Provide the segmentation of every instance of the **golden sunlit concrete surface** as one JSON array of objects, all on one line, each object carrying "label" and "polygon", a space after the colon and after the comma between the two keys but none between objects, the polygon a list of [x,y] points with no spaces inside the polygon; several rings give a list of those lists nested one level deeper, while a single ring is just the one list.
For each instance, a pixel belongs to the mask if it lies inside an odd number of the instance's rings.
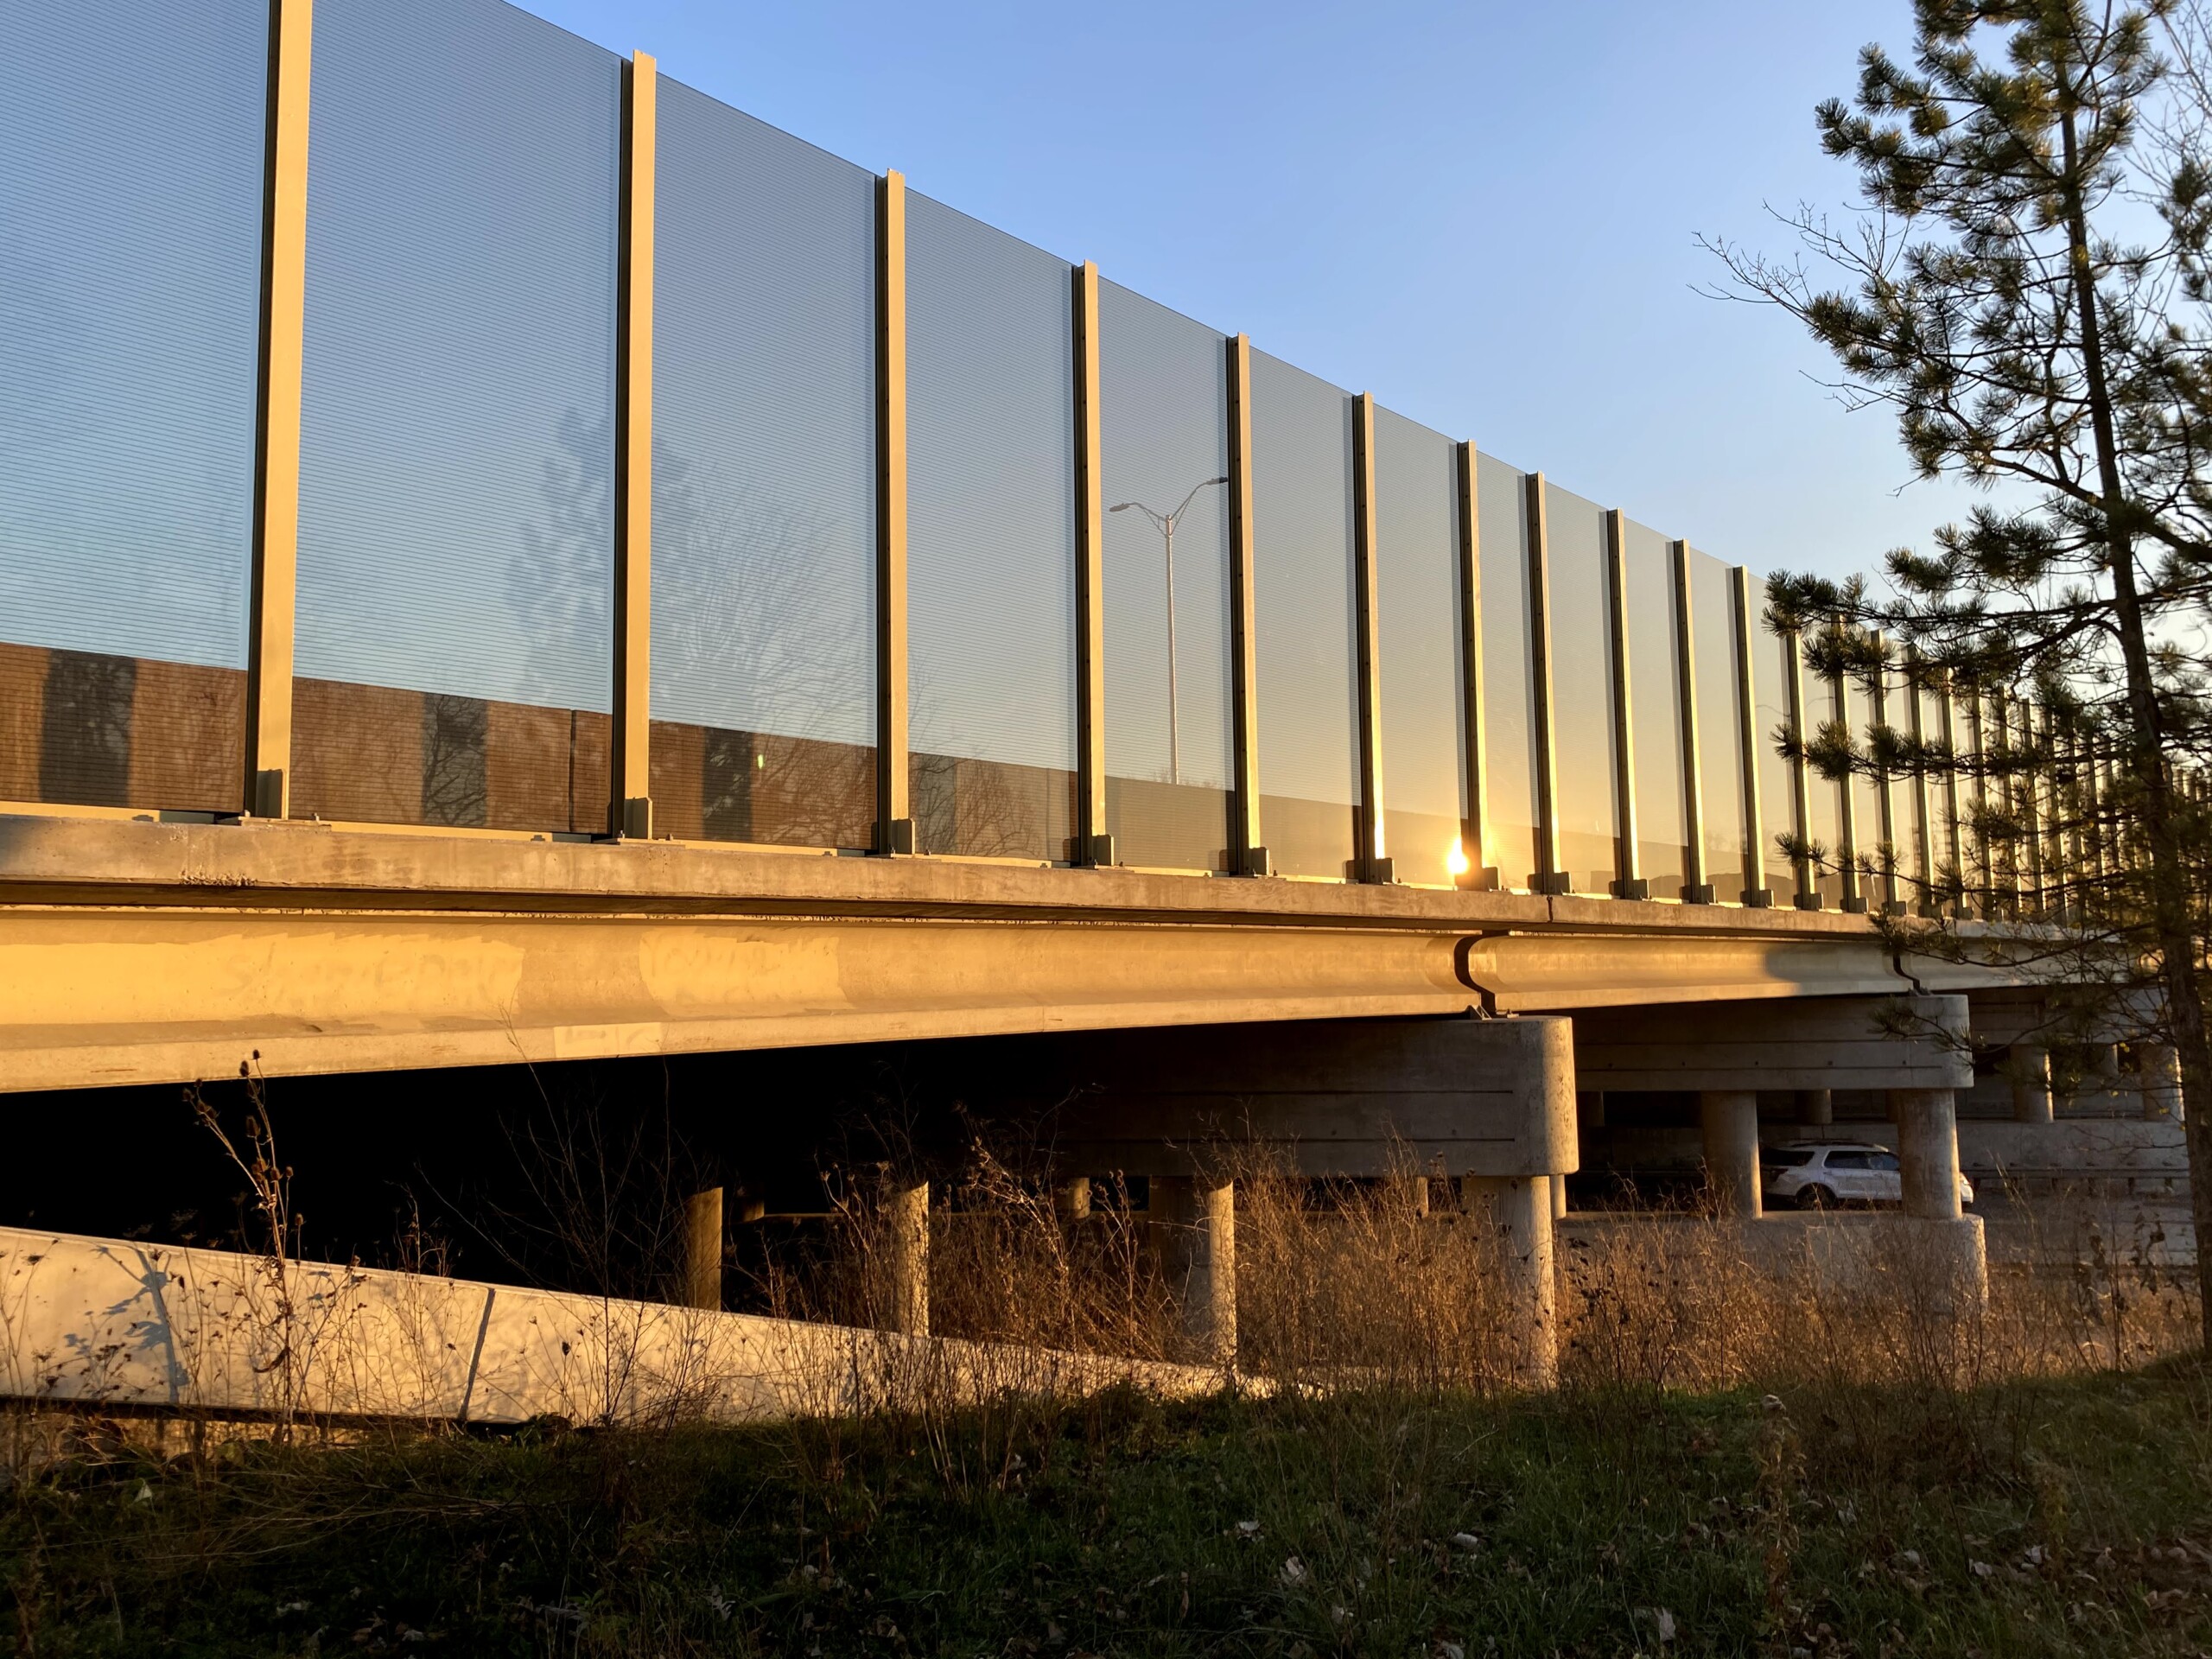
[{"label": "golden sunlit concrete surface", "polygon": [[[19,1090],[228,1076],[256,1049],[270,1075],[1109,1027],[1573,1007],[1911,990],[1865,918],[1834,914],[928,859],[885,859],[634,842],[601,843],[251,822],[232,825],[22,815],[0,818],[0,1087]],[[1934,969],[1905,965],[1931,989]]]}]

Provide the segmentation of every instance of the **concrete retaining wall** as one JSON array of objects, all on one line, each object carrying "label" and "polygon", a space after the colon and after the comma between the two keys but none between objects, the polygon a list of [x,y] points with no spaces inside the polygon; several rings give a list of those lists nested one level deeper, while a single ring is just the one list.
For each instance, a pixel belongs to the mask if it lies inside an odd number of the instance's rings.
[{"label": "concrete retaining wall", "polygon": [[1120,1382],[1179,1396],[1219,1388],[1220,1371],[949,1341],[321,1263],[276,1264],[244,1255],[0,1228],[0,1397],[237,1414],[297,1414],[512,1424],[552,1415],[579,1422],[693,1418],[739,1421],[855,1412],[894,1403],[959,1403],[1007,1390],[1084,1393]]},{"label": "concrete retaining wall", "polygon": [[[2176,1121],[2133,1118],[2062,1118],[2050,1124],[1962,1119],[1957,1125],[1961,1169],[1978,1185],[2012,1185],[2032,1195],[2059,1187],[2152,1197],[2186,1195],[2188,1184],[2184,1127]],[[1611,1126],[1586,1132],[1586,1170],[1593,1175],[1610,1166],[1649,1173],[1694,1173],[1702,1157],[1699,1128],[1687,1126],[1643,1127]],[[1763,1122],[1759,1137],[1767,1146],[1802,1140],[1854,1141],[1897,1147],[1897,1126],[1881,1120],[1853,1120],[1816,1128],[1779,1122]]]},{"label": "concrete retaining wall", "polygon": [[1682,1255],[1710,1250],[1718,1227],[1728,1249],[1747,1268],[1782,1281],[1799,1280],[1828,1295],[1895,1295],[1901,1290],[1927,1297],[1932,1305],[1986,1300],[1988,1286],[1983,1222],[1972,1215],[1955,1220],[1924,1219],[1884,1212],[1859,1211],[1819,1214],[1785,1212],[1748,1221],[1722,1222],[1660,1213],[1612,1212],[1572,1216],[1555,1224],[1561,1274],[1572,1276],[1579,1257],[1627,1236],[1656,1243],[1663,1254],[1678,1243]]}]

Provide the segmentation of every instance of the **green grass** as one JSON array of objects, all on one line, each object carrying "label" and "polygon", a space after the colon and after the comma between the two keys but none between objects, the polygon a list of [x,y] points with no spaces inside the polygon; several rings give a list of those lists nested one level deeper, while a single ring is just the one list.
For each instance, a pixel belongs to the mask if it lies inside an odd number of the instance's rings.
[{"label": "green grass", "polygon": [[231,1445],[218,1457],[153,1461],[104,1441],[21,1484],[0,1506],[0,1631],[38,1655],[315,1653],[952,1655],[1690,1654],[1965,1656],[2201,1653],[2212,1627],[2212,1378],[2193,1360],[2135,1375],[2006,1386],[1963,1398],[1905,1389],[1686,1397],[1570,1395],[1537,1402],[1225,1399],[1172,1408],[1121,1395],[1063,1408],[773,1429],[390,1437],[346,1446]]}]

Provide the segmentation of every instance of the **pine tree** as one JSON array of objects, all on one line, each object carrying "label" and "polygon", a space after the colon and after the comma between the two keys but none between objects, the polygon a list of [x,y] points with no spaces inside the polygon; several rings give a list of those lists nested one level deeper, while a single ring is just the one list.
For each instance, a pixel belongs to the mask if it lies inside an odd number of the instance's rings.
[{"label": "pine tree", "polygon": [[[2197,1236],[2212,1242],[2212,1056],[2205,1021],[2206,816],[2199,789],[2208,738],[2204,626],[2212,588],[2212,340],[2211,168],[2206,165],[2202,13],[2171,0],[1916,0],[1910,67],[1874,45],[1863,51],[1856,98],[1822,103],[1815,117],[1823,150],[1854,169],[1860,211],[1841,226],[1806,208],[1787,217],[1806,254],[1784,263],[1716,241],[1734,295],[1777,304],[1804,324],[1841,365],[1836,391],[1852,408],[1887,408],[1918,474],[1961,479],[1987,493],[1966,521],[1936,531],[1933,553],[1890,552],[1883,588],[1780,572],[1772,583],[1770,626],[1800,633],[1814,669],[1872,680],[1888,671],[1974,698],[2026,696],[2044,711],[2030,727],[1976,753],[1880,725],[1862,743],[1839,731],[1777,734],[1828,776],[1916,771],[1974,779],[1973,860],[1923,883],[1916,918],[1884,924],[1923,949],[1998,949],[1964,915],[2040,925],[2008,930],[2012,954],[2100,963],[2121,994],[2140,972],[2156,990],[2154,1021],[2180,1055]],[[1881,849],[1872,874],[1895,883],[1895,855]]]}]

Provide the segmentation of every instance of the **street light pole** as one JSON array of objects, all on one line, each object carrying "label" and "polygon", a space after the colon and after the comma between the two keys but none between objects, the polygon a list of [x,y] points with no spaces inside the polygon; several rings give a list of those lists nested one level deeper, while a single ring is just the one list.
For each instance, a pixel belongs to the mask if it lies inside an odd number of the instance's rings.
[{"label": "street light pole", "polygon": [[1202,480],[1194,486],[1174,511],[1165,515],[1139,502],[1124,502],[1113,505],[1109,512],[1118,512],[1133,508],[1143,513],[1162,534],[1164,545],[1166,609],[1167,683],[1169,701],[1170,784],[1179,785],[1179,743],[1177,639],[1173,556],[1173,531],[1198,493],[1205,488],[1228,484],[1226,476]]}]

